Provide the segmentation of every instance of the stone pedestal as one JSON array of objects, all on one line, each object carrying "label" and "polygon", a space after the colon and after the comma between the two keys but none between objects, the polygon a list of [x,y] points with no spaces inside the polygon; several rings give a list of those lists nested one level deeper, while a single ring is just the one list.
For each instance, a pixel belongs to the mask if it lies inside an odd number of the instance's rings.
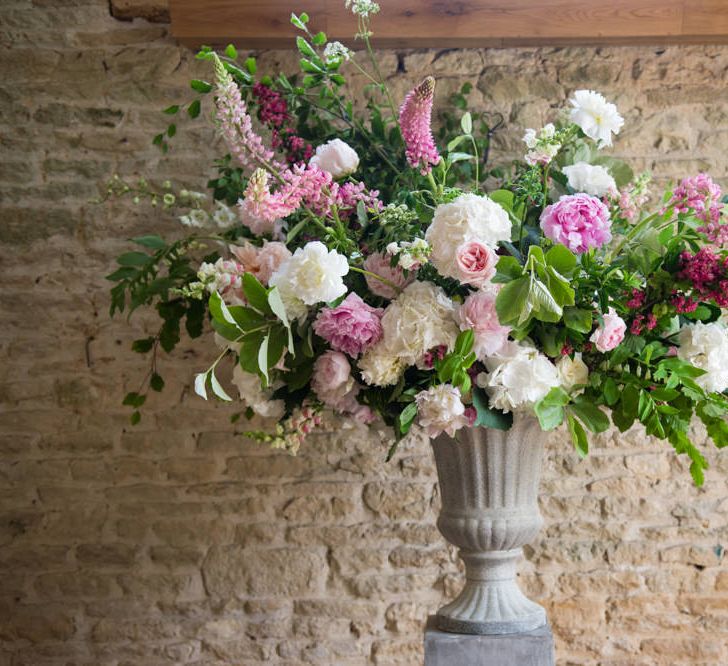
[{"label": "stone pedestal", "polygon": [[472,635],[443,632],[436,628],[435,616],[430,616],[425,631],[424,645],[425,657],[425,666],[555,666],[552,632],[548,624],[528,632],[497,635]]}]

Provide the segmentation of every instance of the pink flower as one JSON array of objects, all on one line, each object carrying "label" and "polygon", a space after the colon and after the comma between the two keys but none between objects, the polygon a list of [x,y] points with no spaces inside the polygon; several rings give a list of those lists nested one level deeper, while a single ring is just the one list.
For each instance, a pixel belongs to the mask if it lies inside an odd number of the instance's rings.
[{"label": "pink flower", "polygon": [[346,398],[355,386],[354,380],[351,376],[351,367],[345,355],[340,352],[330,350],[323,353],[314,363],[311,387],[321,401],[328,406],[335,409],[345,403]]},{"label": "pink flower", "polygon": [[263,284],[268,285],[271,275],[276,272],[283,262],[292,256],[290,250],[281,242],[273,241],[275,242],[265,242],[263,246],[258,252],[257,261],[258,259],[259,268],[257,277]]},{"label": "pink flower", "polygon": [[728,224],[721,224],[721,214],[723,206],[721,202],[721,189],[711,178],[708,174],[700,173],[696,176],[683,179],[678,187],[676,187],[669,203],[675,205],[675,210],[682,213],[693,212],[697,218],[706,223],[697,230],[703,233],[715,244],[720,246],[728,244]]},{"label": "pink flower", "polygon": [[460,282],[470,284],[480,288],[496,274],[497,255],[490,247],[477,240],[469,240],[457,247],[455,260],[459,275]]},{"label": "pink flower", "polygon": [[402,268],[397,265],[393,267],[391,265],[391,258],[387,255],[379,253],[368,256],[363,265],[364,269],[383,278],[397,287],[397,289],[379,279],[366,275],[365,278],[369,289],[376,295],[389,299],[393,299],[398,295],[398,291],[403,289],[415,280],[415,271],[410,271],[406,277]]},{"label": "pink flower", "polygon": [[409,164],[414,168],[420,168],[421,174],[426,175],[431,171],[431,167],[439,163],[440,157],[434,143],[430,125],[435,83],[434,77],[427,77],[423,82],[408,93],[400,109],[399,121],[406,148],[406,156]]},{"label": "pink flower", "polygon": [[572,251],[580,254],[586,252],[591,248],[598,248],[611,240],[612,236],[610,231],[611,223],[608,207],[601,201],[595,197],[580,193],[562,196],[559,201],[546,207],[541,215],[541,227],[545,235],[555,243],[563,244]]},{"label": "pink flower", "polygon": [[596,329],[591,335],[590,340],[596,346],[597,350],[603,353],[614,349],[624,340],[626,329],[626,323],[615,311],[611,306],[607,313],[603,315],[603,324]]},{"label": "pink flower", "polygon": [[315,332],[329,343],[332,349],[345,353],[355,358],[375,344],[381,339],[383,332],[381,323],[382,309],[369,306],[357,294],[352,291],[341,304],[334,308],[324,308],[319,314],[313,326]]},{"label": "pink flower", "polygon": [[498,291],[494,288],[481,290],[470,295],[459,309],[458,316],[461,330],[473,329],[475,338],[473,350],[480,360],[498,353],[503,349],[507,342],[510,328],[501,325],[498,318],[495,305]]}]

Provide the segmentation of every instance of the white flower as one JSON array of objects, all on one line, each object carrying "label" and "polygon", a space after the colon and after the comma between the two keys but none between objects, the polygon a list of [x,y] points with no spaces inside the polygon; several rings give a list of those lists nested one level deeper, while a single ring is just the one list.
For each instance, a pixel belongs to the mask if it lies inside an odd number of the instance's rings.
[{"label": "white flower", "polygon": [[575,192],[582,192],[593,196],[600,197],[616,194],[617,190],[615,181],[606,168],[598,165],[591,165],[582,161],[569,166],[565,166],[562,170],[568,179],[568,184]]},{"label": "white flower", "polygon": [[699,322],[681,328],[678,339],[679,343],[678,357],[707,372],[694,380],[708,392],[722,392],[728,388],[728,332],[724,326],[717,322],[706,324]]},{"label": "white flower", "polygon": [[571,121],[578,125],[587,136],[598,142],[599,148],[612,145],[612,134],[618,134],[624,122],[615,105],[606,101],[602,94],[588,90],[577,90],[570,101],[573,108],[569,111]]},{"label": "white flower", "polygon": [[332,301],[346,293],[346,286],[341,278],[349,272],[347,258],[333,250],[329,251],[321,241],[313,241],[296,250],[292,257],[283,262],[269,280],[269,286],[278,286],[285,305],[286,299],[296,298],[305,304],[310,306],[322,302]]},{"label": "white flower", "polygon": [[390,242],[386,247],[386,253],[391,256],[398,255],[398,260],[397,265],[406,270],[416,269],[421,265],[428,262],[431,249],[427,241],[421,238],[417,238],[411,242],[406,241],[396,242]]},{"label": "white flower", "polygon": [[309,164],[317,166],[318,168],[331,174],[333,178],[338,179],[353,173],[358,168],[359,162],[359,157],[354,149],[340,139],[336,138],[324,144],[318,146],[314,156],[310,159]]},{"label": "white flower", "polygon": [[418,409],[419,423],[427,432],[430,437],[435,437],[445,431],[452,438],[455,432],[470,423],[464,414],[465,410],[459,389],[449,384],[441,384],[420,392],[415,397]]},{"label": "white flower", "polygon": [[216,201],[216,209],[212,216],[212,218],[216,225],[221,228],[227,228],[232,226],[238,222],[238,217],[235,212],[221,201]]},{"label": "white flower", "polygon": [[339,63],[342,61],[348,61],[353,56],[350,50],[340,42],[335,41],[333,42],[329,42],[326,46],[323,53],[324,59],[327,64]]},{"label": "white flower", "polygon": [[477,384],[486,390],[490,398],[490,405],[505,412],[531,408],[537,402],[546,396],[550,389],[560,385],[559,373],[554,365],[535,348],[525,343],[508,342],[499,354],[485,359],[485,364],[489,372],[478,375]]},{"label": "white flower", "polygon": [[179,219],[183,225],[196,228],[204,227],[209,222],[209,216],[207,212],[201,209],[193,209],[188,214],[180,216]]},{"label": "white flower", "polygon": [[257,414],[267,418],[274,418],[279,419],[283,416],[285,409],[285,405],[283,400],[270,400],[274,387],[263,390],[258,376],[247,372],[242,369],[239,364],[235,365],[232,381],[238,389],[241,400]]},{"label": "white flower", "polygon": [[[556,363],[556,367],[562,387],[569,393],[575,386],[587,384],[589,373],[588,368],[582,359],[582,352],[576,352],[573,359],[566,355],[559,359]],[[579,392],[584,391],[581,388]]]},{"label": "white flower", "polygon": [[527,129],[524,135],[523,140],[529,150],[525,157],[526,162],[531,165],[540,164],[548,164],[557,154],[562,144],[554,139],[556,131],[555,126],[550,123],[537,132],[536,130],[531,128]]},{"label": "white flower", "polygon": [[354,14],[365,18],[372,14],[377,14],[380,10],[380,6],[371,0],[345,0],[345,4],[346,8],[351,10]]},{"label": "white flower", "polygon": [[228,305],[242,305],[246,303],[242,287],[242,277],[245,271],[242,265],[238,261],[220,258],[213,264],[204,261],[200,266],[197,275],[199,280],[205,287],[209,293],[218,292]]},{"label": "white flower", "polygon": [[388,386],[397,384],[405,368],[406,363],[391,350],[384,345],[378,344],[362,355],[358,362],[358,365],[365,383],[369,385],[382,386]]},{"label": "white flower", "polygon": [[494,249],[499,241],[509,241],[511,236],[511,222],[506,211],[499,205],[487,197],[468,193],[459,196],[452,202],[437,206],[431,225],[427,229],[425,237],[431,248],[430,260],[441,275],[458,279],[459,272],[456,260],[458,247],[466,241],[478,240]]}]

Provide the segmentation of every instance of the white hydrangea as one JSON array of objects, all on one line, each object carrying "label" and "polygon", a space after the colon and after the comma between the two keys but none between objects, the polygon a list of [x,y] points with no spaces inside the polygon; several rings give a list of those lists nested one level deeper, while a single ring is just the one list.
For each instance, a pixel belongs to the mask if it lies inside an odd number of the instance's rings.
[{"label": "white hydrangea", "polygon": [[602,94],[589,90],[578,90],[570,100],[572,107],[570,111],[570,118],[572,122],[579,126],[586,135],[597,142],[599,148],[612,145],[612,134],[618,135],[624,120],[613,103],[607,102]]},{"label": "white hydrangea", "polygon": [[568,184],[575,192],[582,192],[593,196],[600,197],[617,194],[617,188],[615,180],[609,173],[607,169],[598,165],[591,165],[582,161],[569,166],[565,166],[562,170],[568,179]]},{"label": "white hydrangea", "polygon": [[534,347],[526,343],[508,342],[500,354],[484,359],[488,372],[479,374],[476,383],[488,393],[491,406],[505,412],[510,412],[532,408],[534,404],[546,396],[550,390],[561,383],[557,369],[549,360]]},{"label": "white hydrangea", "polygon": [[[588,384],[589,371],[587,365],[582,361],[582,352],[576,352],[573,359],[567,355],[560,358],[556,363],[556,367],[562,387],[569,393],[575,386]],[[584,391],[581,388],[579,392]]]},{"label": "white hydrangea", "polygon": [[392,350],[382,344],[377,344],[359,358],[358,365],[364,382],[369,385],[382,386],[388,386],[397,384],[406,366],[405,362]]},{"label": "white hydrangea", "polygon": [[320,169],[331,174],[334,179],[338,179],[346,176],[356,171],[359,164],[359,157],[355,150],[341,139],[336,138],[326,143],[316,147],[316,151],[309,161],[309,164],[316,166]]},{"label": "white hydrangea", "polygon": [[278,287],[284,302],[295,299],[309,306],[322,302],[332,301],[345,294],[347,290],[342,278],[350,271],[346,257],[333,250],[329,250],[320,240],[307,243],[303,248],[298,248],[292,256],[281,264],[277,271],[270,278],[269,285]]},{"label": "white hydrangea", "polygon": [[708,392],[722,392],[728,389],[728,330],[719,322],[705,324],[698,322],[681,328],[678,338],[679,345],[678,352],[679,358],[690,363],[696,367],[706,371],[705,375],[698,377],[695,381]]},{"label": "white hydrangea", "polygon": [[461,399],[460,389],[449,384],[441,384],[420,392],[415,397],[418,410],[418,417],[420,425],[427,431],[428,436],[436,437],[444,431],[452,438],[455,432],[469,423],[468,418],[464,415],[465,407]]},{"label": "white hydrangea", "polygon": [[462,243],[472,240],[479,240],[494,249],[498,242],[511,240],[511,222],[507,213],[502,207],[487,197],[469,193],[461,195],[449,203],[441,204],[437,207],[431,224],[426,231],[425,238],[431,248],[430,260],[441,275],[458,279],[459,273],[456,261],[457,249]]},{"label": "white hydrangea", "polygon": [[233,374],[232,381],[237,388],[239,392],[241,400],[257,414],[263,417],[281,419],[285,411],[285,405],[283,400],[272,400],[271,397],[274,388],[262,389],[260,380],[258,376],[247,372],[242,369],[239,364],[236,364]]}]

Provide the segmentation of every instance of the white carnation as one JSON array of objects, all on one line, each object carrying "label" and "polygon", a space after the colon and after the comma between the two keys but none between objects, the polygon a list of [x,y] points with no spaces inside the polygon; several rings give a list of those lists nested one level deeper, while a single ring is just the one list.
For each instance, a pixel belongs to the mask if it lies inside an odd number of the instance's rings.
[{"label": "white carnation", "polygon": [[262,389],[260,380],[258,376],[247,372],[242,369],[239,364],[236,364],[233,374],[232,382],[235,384],[239,392],[241,400],[257,414],[267,418],[281,419],[285,410],[285,405],[283,400],[271,400],[272,388],[265,390]]},{"label": "white carnation", "polygon": [[431,261],[441,275],[458,279],[459,273],[456,262],[456,253],[458,246],[467,241],[478,240],[495,249],[498,242],[511,240],[511,222],[507,213],[501,206],[485,196],[468,193],[461,195],[449,203],[441,204],[437,207],[431,224],[426,231],[425,239],[431,247]]},{"label": "white carnation", "polygon": [[318,146],[314,156],[310,159],[309,164],[317,166],[318,168],[331,174],[334,179],[338,179],[353,173],[358,168],[359,162],[359,156],[353,148],[340,139],[336,138],[324,144]]},{"label": "white carnation", "polygon": [[430,437],[435,437],[445,431],[452,438],[455,432],[470,423],[464,414],[465,410],[459,389],[449,384],[442,384],[430,388],[417,394],[415,398],[418,409],[419,424],[425,429]]},{"label": "white carnation", "polygon": [[503,351],[496,355],[485,359],[485,363],[489,372],[478,375],[477,382],[488,393],[491,406],[505,412],[532,408],[534,404],[546,396],[550,390],[561,383],[557,369],[546,357],[533,347],[524,343],[508,342]]},{"label": "white carnation", "polygon": [[706,324],[698,322],[684,327],[680,330],[678,339],[679,343],[678,354],[679,358],[690,363],[696,367],[706,371],[706,374],[696,378],[695,381],[708,392],[722,392],[728,389],[728,332],[724,326],[717,322]]},{"label": "white carnation", "polygon": [[571,121],[578,125],[587,136],[598,142],[600,148],[612,145],[612,134],[618,134],[624,122],[615,105],[606,101],[602,94],[588,90],[577,90],[570,101],[573,108],[569,111]]},{"label": "white carnation", "polygon": [[329,251],[321,241],[313,241],[300,248],[275,271],[269,281],[269,285],[278,287],[287,310],[294,305],[297,301],[309,306],[322,302],[332,301],[345,294],[347,290],[342,278],[349,272],[347,258],[333,250]]},{"label": "white carnation", "polygon": [[578,162],[572,165],[563,167],[562,170],[568,179],[568,184],[575,192],[582,192],[593,196],[600,197],[617,193],[617,189],[615,180],[604,167],[597,165],[591,165],[585,162]]},{"label": "white carnation", "polygon": [[568,356],[564,356],[556,362],[556,367],[561,384],[564,389],[569,392],[576,386],[587,384],[588,380],[589,372],[588,368],[582,359],[582,352],[576,352],[573,359]]}]

